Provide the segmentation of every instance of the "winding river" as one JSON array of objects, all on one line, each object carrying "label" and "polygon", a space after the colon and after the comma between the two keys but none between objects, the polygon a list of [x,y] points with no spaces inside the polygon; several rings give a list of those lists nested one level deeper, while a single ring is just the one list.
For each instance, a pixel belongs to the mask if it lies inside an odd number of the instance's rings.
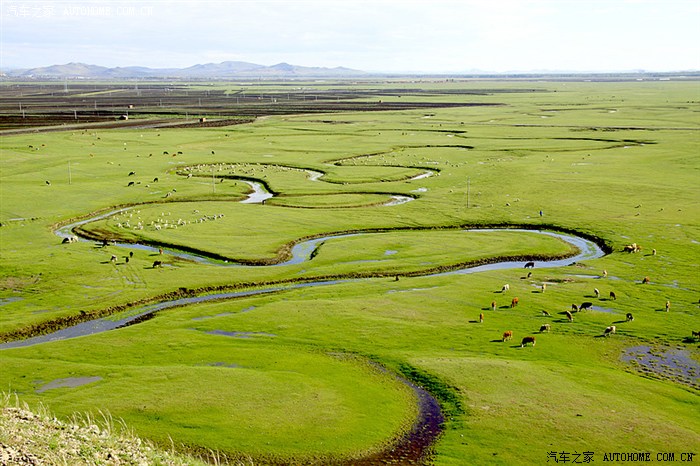
[{"label": "winding river", "polygon": [[[260,295],[302,288],[326,286],[341,283],[366,280],[368,278],[341,278],[265,286],[251,290],[227,292],[171,299],[134,308],[109,317],[95,319],[55,331],[52,333],[0,344],[0,350],[37,345],[42,343],[95,334],[139,323],[152,317],[159,311],[192,304]],[[407,434],[395,441],[391,448],[365,458],[355,459],[346,464],[361,465],[388,464],[424,464],[432,446],[440,435],[444,419],[439,403],[430,393],[400,376],[392,374],[414,391],[418,401],[418,415],[412,428]],[[314,253],[321,243],[351,236],[377,233],[373,232],[330,235],[301,242],[293,246],[289,260],[273,265],[249,265],[212,259],[204,256],[171,249],[166,253],[201,263],[224,267],[279,267],[307,262],[313,259]],[[604,256],[605,252],[594,242],[574,235],[547,231],[507,229],[509,231],[519,231],[556,237],[575,247],[578,254],[562,260],[538,261],[535,266],[542,268],[567,266],[574,262],[593,259]],[[489,270],[523,268],[526,262],[510,261],[456,269],[446,272],[426,273],[422,276],[475,273]],[[55,234],[62,238],[76,238],[75,230],[79,226],[126,211],[135,207],[124,207],[65,225],[55,230]],[[246,181],[254,191],[243,203],[261,203],[272,196],[261,183]],[[143,244],[120,243],[119,247],[157,252],[158,248]],[[408,202],[414,198],[405,196],[394,196],[387,206]],[[463,231],[502,231],[506,229],[485,229],[473,230],[467,229]],[[80,241],[91,241],[85,238],[77,238]]]},{"label": "winding river", "polygon": [[[251,290],[226,292],[168,300],[132,309],[125,314],[97,319],[85,322],[44,335],[0,344],[0,349],[30,346],[46,342],[61,340],[94,334],[115,329],[144,320],[144,318],[163,310],[192,304],[251,296],[301,288],[324,286],[351,281],[364,280],[361,278],[322,280],[263,287]],[[167,250],[169,254],[201,263],[225,267],[249,268],[260,267],[277,267],[298,264],[311,261],[315,250],[322,243],[348,237],[373,233],[350,233],[320,237],[301,242],[292,247],[290,259],[274,265],[251,265],[219,261],[203,256],[175,250]],[[598,245],[587,239],[570,235],[548,231],[513,229],[467,229],[466,231],[518,231],[545,235],[558,238],[575,247],[579,253],[566,259],[536,262],[538,268],[562,267],[575,262],[602,257],[605,253]],[[471,266],[445,272],[427,273],[423,276],[476,273],[491,270],[524,268],[525,261],[505,261],[476,266]],[[81,225],[106,218],[129,208],[116,210],[66,225],[56,230],[56,234],[61,237],[72,236],[75,228]],[[158,248],[142,244],[118,243],[121,247],[157,252]]]}]

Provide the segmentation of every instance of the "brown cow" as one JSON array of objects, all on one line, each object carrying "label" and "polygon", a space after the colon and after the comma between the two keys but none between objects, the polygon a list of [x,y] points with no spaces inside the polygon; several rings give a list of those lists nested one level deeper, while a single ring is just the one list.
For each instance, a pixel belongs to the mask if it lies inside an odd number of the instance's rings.
[{"label": "brown cow", "polygon": [[567,318],[570,322],[573,322],[573,316],[571,312],[567,310],[565,313]]},{"label": "brown cow", "polygon": [[482,323],[483,323],[484,319],[484,314],[482,313],[480,313],[479,318],[479,322]]},{"label": "brown cow", "polygon": [[545,324],[540,327],[540,333],[545,332],[549,332],[551,328],[550,324]]},{"label": "brown cow", "polygon": [[666,312],[669,312],[670,310],[671,305],[670,301],[667,301],[665,307]]},{"label": "brown cow", "polygon": [[503,339],[502,341],[504,342],[508,340],[511,340],[513,336],[513,333],[510,329],[509,331],[505,331],[503,334]]},{"label": "brown cow", "polygon": [[522,339],[521,346],[522,347],[526,346],[527,343],[532,343],[533,348],[535,345],[536,340],[534,336],[527,336]]},{"label": "brown cow", "polygon": [[519,299],[518,297],[514,297],[511,302],[511,308],[515,308],[518,304],[519,303]]},{"label": "brown cow", "polygon": [[491,304],[491,310],[495,311],[497,306],[497,305],[496,301],[492,301]]},{"label": "brown cow", "polygon": [[650,282],[650,278],[647,276],[645,276],[642,281],[643,284],[649,284]]}]

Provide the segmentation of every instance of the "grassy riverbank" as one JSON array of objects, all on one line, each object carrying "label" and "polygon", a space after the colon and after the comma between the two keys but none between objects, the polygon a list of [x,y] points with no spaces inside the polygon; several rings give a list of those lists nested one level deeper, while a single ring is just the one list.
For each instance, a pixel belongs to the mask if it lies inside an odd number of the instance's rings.
[{"label": "grassy riverbank", "polygon": [[[500,106],[268,117],[248,124],[217,128],[71,131],[7,136],[1,140],[0,229],[0,336],[46,322],[181,291],[344,276],[353,281],[170,309],[139,325],[88,337],[0,351],[0,383],[30,404],[44,403],[59,415],[101,410],[122,419],[141,436],[167,446],[169,439],[189,450],[216,449],[241,460],[318,462],[342,461],[382,452],[411,427],[417,413],[415,392],[373,363],[421,381],[442,403],[448,422],[432,453],[435,464],[545,463],[550,452],[593,451],[599,461],[605,451],[699,451],[698,341],[690,337],[698,321],[700,237],[698,82],[556,83],[486,83],[511,92],[467,94],[469,85],[484,90],[485,83],[456,82],[430,85],[453,93],[412,96],[411,100],[494,103]],[[494,257],[565,256],[572,249],[558,239],[526,232],[463,232],[458,227],[495,225],[546,226],[598,238],[613,251],[608,256],[563,267],[487,271],[471,274],[420,276],[423,271]],[[93,237],[153,244],[157,249],[145,250],[88,241],[65,244],[52,231],[58,224],[123,207],[127,210],[81,227]],[[293,265],[234,267],[230,263],[273,264],[288,257],[291,246],[302,239],[341,232],[364,233],[325,241],[313,249],[313,260]],[[651,354],[680,349],[689,362],[661,362],[656,368],[621,360],[629,347],[648,347]],[[278,196],[263,204],[241,204],[252,178]],[[212,255],[219,261],[207,264],[174,255],[170,247]],[[575,313],[570,323],[563,312],[588,300],[594,310]],[[415,198],[400,205],[384,205],[394,194]],[[536,335],[536,347],[519,348],[525,335]],[[640,253],[621,252],[631,242],[642,246]],[[603,329],[615,324],[617,333],[603,338]],[[500,341],[505,330],[515,333],[512,342]],[[548,322],[552,331],[538,332]]]}]

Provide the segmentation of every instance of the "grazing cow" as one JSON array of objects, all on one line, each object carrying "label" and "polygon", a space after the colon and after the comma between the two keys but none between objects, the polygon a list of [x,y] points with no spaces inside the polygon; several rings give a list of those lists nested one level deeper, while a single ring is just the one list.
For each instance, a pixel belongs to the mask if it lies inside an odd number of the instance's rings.
[{"label": "grazing cow", "polygon": [[650,282],[650,278],[647,276],[645,276],[642,281],[643,284],[649,284]]},{"label": "grazing cow", "polygon": [[482,313],[480,313],[479,318],[479,322],[482,323],[483,323],[484,319],[484,314]]},{"label": "grazing cow", "polygon": [[511,302],[511,308],[515,308],[518,304],[519,303],[519,299],[518,297],[514,297]]},{"label": "grazing cow", "polygon": [[504,284],[501,291],[502,293],[508,291],[510,287],[509,288],[509,284]]},{"label": "grazing cow", "polygon": [[528,262],[524,265],[524,268],[533,268],[535,267],[535,263],[532,261]]},{"label": "grazing cow", "polygon": [[642,250],[642,247],[636,244],[637,243],[632,243],[632,244],[624,246],[623,251],[629,253],[634,253],[638,252]]},{"label": "grazing cow", "polygon": [[528,272],[527,277],[528,279],[532,277],[532,272]]},{"label": "grazing cow", "polygon": [[613,325],[608,327],[604,330],[604,335],[606,336],[610,336],[608,335],[612,334],[616,333],[616,326]]},{"label": "grazing cow", "polygon": [[539,333],[546,332],[544,331],[549,332],[551,327],[550,328],[550,324],[545,324],[541,326],[539,331],[541,332]]},{"label": "grazing cow", "polygon": [[577,304],[572,304],[571,308],[571,312],[578,312],[579,310],[579,306],[575,305]]},{"label": "grazing cow", "polygon": [[652,249],[652,255],[655,256],[657,252],[656,249]]},{"label": "grazing cow", "polygon": [[492,301],[491,304],[491,310],[494,311],[496,310],[497,305],[496,301]]},{"label": "grazing cow", "polygon": [[610,291],[609,295],[611,300],[616,300],[616,295],[614,291]]},{"label": "grazing cow", "polygon": [[668,311],[669,313],[671,305],[670,301],[667,301],[665,305],[665,309],[667,313]]},{"label": "grazing cow", "polygon": [[540,311],[542,312],[543,316],[551,316],[551,314],[545,310]]},{"label": "grazing cow", "polygon": [[513,333],[510,329],[509,331],[505,331],[503,334],[502,341],[504,342],[508,340],[511,340],[513,336]]},{"label": "grazing cow", "polygon": [[125,258],[125,262],[128,263],[129,263],[130,259],[127,255]]},{"label": "grazing cow", "polygon": [[532,343],[533,348],[534,347],[536,342],[536,338],[533,336],[527,336],[523,338],[521,343],[521,347],[525,347],[528,343]]},{"label": "grazing cow", "polygon": [[579,310],[583,311],[584,310],[588,310],[592,309],[593,303],[589,302],[584,302],[579,306]]},{"label": "grazing cow", "polygon": [[159,181],[159,179],[160,178],[156,177],[153,179],[153,183],[155,183]]},{"label": "grazing cow", "polygon": [[544,282],[541,286],[541,291],[543,294],[546,290],[547,284],[545,283]]},{"label": "grazing cow", "polygon": [[608,273],[607,270],[603,270],[603,277],[607,277]]},{"label": "grazing cow", "polygon": [[45,181],[46,185],[51,185],[51,182],[48,180]]},{"label": "grazing cow", "polygon": [[162,267],[162,261],[161,261],[158,260],[153,262],[153,266],[151,267],[155,268],[158,267]]},{"label": "grazing cow", "polygon": [[697,338],[700,339],[700,331],[691,331],[691,334],[693,338]]},{"label": "grazing cow", "polygon": [[136,184],[132,181],[128,183],[127,187],[130,187],[135,185]]},{"label": "grazing cow", "polygon": [[116,255],[112,255],[110,259],[111,262],[116,263],[117,259],[117,256]]},{"label": "grazing cow", "polygon": [[632,314],[633,313],[627,313],[626,316],[626,320],[627,322],[635,320],[634,319],[634,318]]},{"label": "grazing cow", "polygon": [[573,316],[571,312],[567,310],[565,312],[567,319],[571,322],[573,322]]},{"label": "grazing cow", "polygon": [[598,297],[599,299],[600,294],[599,290],[596,288],[594,288],[594,293],[597,299]]},{"label": "grazing cow", "polygon": [[159,254],[162,255],[163,253],[163,249],[161,248],[159,248]]},{"label": "grazing cow", "polygon": [[136,174],[134,173],[136,172],[132,171],[130,172],[129,172],[128,176],[132,176]]},{"label": "grazing cow", "polygon": [[132,258],[133,258],[134,253],[132,252],[134,251],[130,251],[129,253],[129,257]]}]

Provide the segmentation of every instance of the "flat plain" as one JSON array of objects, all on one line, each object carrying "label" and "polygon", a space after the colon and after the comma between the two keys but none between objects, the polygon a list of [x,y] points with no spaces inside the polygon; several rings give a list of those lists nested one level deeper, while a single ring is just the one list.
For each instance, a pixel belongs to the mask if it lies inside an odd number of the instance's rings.
[{"label": "flat plain", "polygon": [[[584,451],[600,462],[606,452],[700,452],[700,336],[700,219],[700,83],[696,81],[422,81],[144,84],[117,83],[76,85],[2,83],[3,132],[0,147],[0,342],[10,343],[99,318],[110,320],[145,314],[123,328],[28,346],[0,348],[0,387],[32,405],[42,403],[63,417],[76,412],[110,412],[143,437],[186,452],[264,464],[536,464]],[[599,245],[602,254],[550,268],[545,260],[574,257],[576,246],[539,230],[581,237]],[[425,397],[433,398],[441,410],[425,408]],[[535,336],[536,345],[520,346],[524,336]],[[415,434],[420,426],[432,426],[430,435]],[[485,270],[469,273],[472,265],[489,265]],[[586,301],[591,309],[570,312]]]}]

